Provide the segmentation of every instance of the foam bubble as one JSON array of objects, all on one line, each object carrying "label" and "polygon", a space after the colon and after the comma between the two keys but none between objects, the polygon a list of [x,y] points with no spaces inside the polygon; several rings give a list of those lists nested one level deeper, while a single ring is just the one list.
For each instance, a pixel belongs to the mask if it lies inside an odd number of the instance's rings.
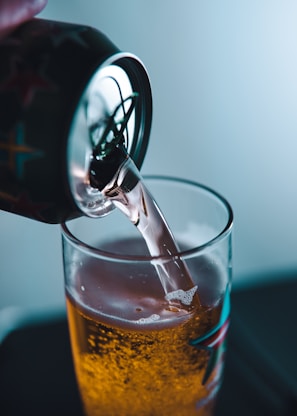
[{"label": "foam bubble", "polygon": [[171,292],[170,292],[165,295],[165,299],[168,301],[174,300],[180,300],[183,304],[188,306],[189,305],[192,303],[194,295],[196,292],[198,288],[197,284],[196,286],[195,286],[187,291],[185,291],[181,289]]},{"label": "foam bubble", "polygon": [[160,315],[156,314],[152,314],[152,315],[146,318],[141,318],[135,321],[136,323],[143,324],[147,324],[152,323],[160,319]]}]

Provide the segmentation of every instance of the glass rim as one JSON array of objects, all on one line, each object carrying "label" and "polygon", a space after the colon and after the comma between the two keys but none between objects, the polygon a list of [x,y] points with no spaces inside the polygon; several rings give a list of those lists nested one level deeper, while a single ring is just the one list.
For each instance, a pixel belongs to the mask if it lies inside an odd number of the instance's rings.
[{"label": "glass rim", "polygon": [[[195,181],[178,177],[163,175],[144,175],[141,177],[145,180],[161,180],[169,182],[175,182],[201,189],[215,197],[225,207],[227,214],[227,220],[225,225],[217,235],[208,241],[206,243],[183,250],[179,250],[175,253],[157,256],[114,253],[96,248],[88,244],[76,237],[66,224],[74,219],[65,221],[60,224],[62,235],[70,242],[82,251],[97,257],[124,262],[150,262],[155,260],[164,261],[177,257],[187,258],[188,257],[203,251],[219,242],[231,233],[233,225],[233,211],[231,206],[225,197],[213,189],[205,185]],[[90,218],[90,220],[95,221],[95,218]]]}]

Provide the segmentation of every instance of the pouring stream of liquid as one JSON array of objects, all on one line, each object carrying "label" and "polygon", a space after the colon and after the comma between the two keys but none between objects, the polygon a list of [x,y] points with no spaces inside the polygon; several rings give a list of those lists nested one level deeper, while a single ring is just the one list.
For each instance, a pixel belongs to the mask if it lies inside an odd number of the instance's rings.
[{"label": "pouring stream of liquid", "polygon": [[184,261],[175,253],[178,253],[178,247],[162,213],[153,197],[151,195],[132,160],[128,157],[119,169],[112,181],[103,189],[102,193],[113,202],[116,207],[125,214],[138,229],[146,242],[150,255],[154,257],[161,257],[154,260],[154,264],[165,293],[165,299],[171,304],[176,303],[191,307],[195,303],[199,302],[197,293],[197,286],[194,286],[192,279]]}]

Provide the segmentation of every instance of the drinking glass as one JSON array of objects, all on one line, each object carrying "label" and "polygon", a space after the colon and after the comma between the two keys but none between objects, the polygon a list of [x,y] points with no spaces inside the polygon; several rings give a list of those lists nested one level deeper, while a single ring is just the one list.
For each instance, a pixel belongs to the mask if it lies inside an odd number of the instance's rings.
[{"label": "drinking glass", "polygon": [[[144,182],[158,204],[177,243],[178,251],[157,257],[151,257],[143,240],[135,226],[117,209],[101,219],[79,218],[62,225],[62,234],[67,312],[74,365],[85,414],[89,416],[149,416],[171,416],[212,415],[217,394],[221,383],[229,319],[231,275],[231,239],[233,216],[230,205],[224,198],[209,188],[191,181],[159,176],[150,176],[145,178]],[[192,279],[192,287],[188,292],[177,289],[170,297],[165,292],[158,273],[170,265],[173,281],[175,264],[177,274],[181,263]]]}]

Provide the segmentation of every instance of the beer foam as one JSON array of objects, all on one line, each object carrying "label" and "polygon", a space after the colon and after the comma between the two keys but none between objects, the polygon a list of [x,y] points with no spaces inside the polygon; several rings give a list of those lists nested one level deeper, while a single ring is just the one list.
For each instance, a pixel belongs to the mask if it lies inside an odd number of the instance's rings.
[{"label": "beer foam", "polygon": [[160,315],[156,314],[152,314],[152,315],[146,318],[141,318],[135,321],[136,323],[141,324],[149,324],[154,322],[160,319]]},{"label": "beer foam", "polygon": [[175,300],[179,300],[185,305],[191,305],[194,295],[196,292],[198,288],[197,284],[196,286],[195,286],[187,291],[185,291],[181,289],[171,292],[170,292],[165,295],[165,299],[168,301]]}]

